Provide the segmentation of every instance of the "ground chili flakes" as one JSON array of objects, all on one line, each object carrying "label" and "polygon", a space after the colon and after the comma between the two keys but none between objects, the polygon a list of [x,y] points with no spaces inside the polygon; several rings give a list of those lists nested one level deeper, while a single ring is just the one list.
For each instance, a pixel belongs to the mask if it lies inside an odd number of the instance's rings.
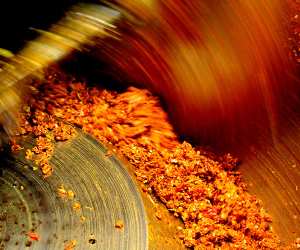
[{"label": "ground chili flakes", "polygon": [[67,242],[64,248],[64,250],[71,250],[75,249],[76,245],[77,245],[77,241],[75,240],[71,240]]},{"label": "ground chili flakes", "polygon": [[73,206],[73,210],[75,211],[79,211],[81,208],[81,204],[78,202],[74,202],[72,208]]},{"label": "ground chili flakes", "polygon": [[124,228],[124,222],[121,220],[117,220],[115,224],[115,228],[122,229]]},{"label": "ground chili flakes", "polygon": [[148,186],[147,190],[157,196],[175,216],[180,217],[183,221],[185,226],[181,231],[178,237],[183,240],[185,245],[197,249],[206,249],[222,247],[222,249],[278,249],[279,241],[271,228],[271,220],[256,197],[247,193],[245,185],[241,180],[239,173],[235,169],[238,161],[229,154],[220,158],[216,157],[211,153],[201,149],[197,150],[188,143],[179,141],[168,120],[167,114],[163,111],[157,98],[147,91],[131,87],[123,93],[119,93],[98,88],[89,88],[84,84],[69,78],[55,70],[49,72],[44,82],[34,83],[33,88],[37,90],[32,95],[23,114],[22,126],[23,134],[32,133],[37,137],[37,145],[32,149],[33,155],[28,151],[28,157],[40,162],[41,168],[47,176],[51,174],[52,169],[47,166],[48,160],[53,151],[53,142],[57,140],[66,140],[72,136],[73,129],[57,119],[77,125],[100,141],[107,144],[113,144],[119,153],[126,157],[135,168],[135,173],[138,180]]},{"label": "ground chili flakes", "polygon": [[[49,177],[52,173],[53,169],[49,162],[54,150],[54,142],[60,141],[64,141],[70,139],[75,133],[75,129],[71,126],[59,120],[38,108],[34,108],[31,106],[25,105],[22,112],[20,116],[20,128],[18,136],[30,134],[33,135],[35,140],[33,148],[25,150],[25,159],[33,161],[37,165],[39,166],[44,177]],[[11,148],[13,152],[19,151],[23,148],[16,143],[16,139],[13,139],[11,143]]]},{"label": "ground chili flakes", "polygon": [[28,236],[31,241],[39,241],[40,239],[39,235],[35,232],[31,231],[29,233],[28,231]]},{"label": "ground chili flakes", "polygon": [[60,185],[57,189],[57,194],[59,198],[73,200],[75,196],[74,192],[71,190],[66,190],[64,186],[65,185]]}]

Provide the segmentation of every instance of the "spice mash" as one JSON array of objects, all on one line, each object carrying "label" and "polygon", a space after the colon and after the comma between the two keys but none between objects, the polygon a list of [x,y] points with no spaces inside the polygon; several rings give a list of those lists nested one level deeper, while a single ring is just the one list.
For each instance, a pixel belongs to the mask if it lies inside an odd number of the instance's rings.
[{"label": "spice mash", "polygon": [[[187,247],[191,247],[195,249],[212,249],[216,248],[229,249],[279,249],[279,240],[272,230],[270,217],[264,210],[260,201],[254,196],[248,193],[245,185],[241,180],[240,174],[236,169],[238,164],[237,160],[229,154],[219,157],[207,151],[195,149],[190,143],[179,141],[158,99],[148,91],[131,87],[124,92],[113,92],[96,87],[90,88],[84,83],[63,74],[57,69],[48,70],[44,82],[37,82],[32,84],[32,93],[23,109],[21,116],[21,126],[20,135],[33,134],[36,139],[35,148],[26,151],[26,158],[35,161],[45,177],[51,178],[51,174],[54,170],[48,162],[54,150],[54,141],[66,141],[74,135],[75,130],[70,124],[80,127],[84,131],[92,135],[104,144],[110,144],[135,167],[136,178],[147,187],[146,191],[156,195],[165,205],[168,210],[184,222],[184,227],[177,235]],[[21,150],[16,143],[12,143],[13,150]]]}]

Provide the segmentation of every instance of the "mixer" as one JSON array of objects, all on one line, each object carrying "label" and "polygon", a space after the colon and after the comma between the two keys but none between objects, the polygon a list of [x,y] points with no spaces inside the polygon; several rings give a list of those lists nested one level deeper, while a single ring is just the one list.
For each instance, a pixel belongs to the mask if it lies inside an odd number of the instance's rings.
[{"label": "mixer", "polygon": [[[19,35],[10,29],[13,36],[3,39],[2,46],[16,53],[6,60],[1,72],[1,119],[5,132],[2,137],[3,145],[7,145],[7,134],[10,138],[18,127],[16,115],[21,102],[32,90],[28,88],[30,81],[43,81],[45,69],[59,63],[68,73],[96,82],[100,79],[107,82],[108,88],[122,89],[129,85],[147,88],[160,97],[163,104],[178,135],[196,145],[210,145],[216,153],[229,152],[241,159],[240,170],[252,194],[256,194],[272,217],[274,230],[284,244],[292,244],[299,235],[298,187],[300,178],[299,163],[299,96],[297,64],[289,58],[288,37],[289,19],[296,10],[283,1],[248,2],[188,1],[169,0],[165,1],[104,1],[100,4],[81,4],[71,7],[74,2],[53,3],[47,12],[49,17],[41,19],[42,8],[36,12],[40,15],[38,20],[24,24]],[[28,211],[23,223],[14,224],[11,219],[4,220],[6,229],[2,241],[4,249],[22,248],[25,243],[19,224],[23,224],[30,229],[29,224],[42,222],[40,226],[41,239],[31,246],[37,249],[62,249],[71,239],[77,239],[76,248],[81,249],[184,249],[182,242],[175,236],[182,223],[167,211],[155,195],[151,197],[142,191],[130,163],[117,154],[107,158],[108,146],[96,141],[89,135],[76,128],[76,135],[70,141],[58,143],[49,164],[55,166],[52,176],[47,179],[24,166],[30,165],[23,154],[12,154],[5,150],[2,156],[5,162],[1,179],[2,198],[10,194],[13,200],[24,205]],[[57,188],[62,183],[73,190],[82,204],[87,204],[83,214],[75,214],[67,203],[55,198]],[[2,201],[2,213],[10,211],[10,218],[19,217],[17,205],[12,208]],[[20,232],[16,233],[16,240],[6,240],[7,232]],[[30,138],[21,143],[23,148],[28,149],[33,143]],[[80,216],[89,218],[86,224],[80,224]],[[125,225],[118,229],[114,223],[119,220]],[[157,206],[164,215],[162,221],[157,214]],[[19,192],[20,186],[25,187],[28,192]],[[25,37],[33,42],[21,43]],[[25,28],[35,25],[28,33]],[[94,239],[97,244],[86,244]],[[40,211],[29,216],[35,210]]]}]

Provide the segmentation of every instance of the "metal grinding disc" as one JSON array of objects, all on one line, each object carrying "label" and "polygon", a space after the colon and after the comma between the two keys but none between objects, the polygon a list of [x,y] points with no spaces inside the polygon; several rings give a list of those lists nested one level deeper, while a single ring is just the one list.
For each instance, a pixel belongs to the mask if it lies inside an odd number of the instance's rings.
[{"label": "metal grinding disc", "polygon": [[[58,143],[50,163],[54,168],[54,172],[49,178],[45,179],[36,171],[32,170],[21,154],[15,155],[14,158],[4,157],[1,164],[0,191],[0,249],[25,249],[30,246],[30,249],[64,249],[73,240],[76,249],[126,249],[135,250],[148,249],[147,220],[141,196],[137,188],[126,169],[116,157],[106,155],[107,149],[91,137],[79,131],[75,138],[64,143]],[[58,197],[58,189],[62,184],[66,190],[72,190],[76,196],[72,199]],[[37,233],[40,239],[36,241],[31,239],[27,234],[32,230]],[[75,211],[73,207],[77,201],[81,207]],[[125,226],[116,229],[116,224],[121,222]]]}]

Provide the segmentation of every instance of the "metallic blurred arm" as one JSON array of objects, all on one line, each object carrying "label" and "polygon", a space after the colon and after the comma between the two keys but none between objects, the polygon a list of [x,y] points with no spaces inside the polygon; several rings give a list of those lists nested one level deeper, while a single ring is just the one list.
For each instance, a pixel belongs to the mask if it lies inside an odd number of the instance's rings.
[{"label": "metallic blurred arm", "polygon": [[8,135],[12,135],[17,128],[17,115],[20,104],[22,100],[22,96],[26,93],[26,83],[33,77],[41,77],[42,69],[62,59],[73,51],[81,49],[86,44],[93,40],[91,38],[100,37],[115,36],[116,34],[114,23],[119,19],[121,15],[118,11],[100,5],[82,4],[74,7],[68,11],[63,19],[51,27],[49,31],[40,31],[41,35],[35,40],[28,43],[18,54],[11,58],[11,61],[2,68],[0,74],[0,121]]}]

